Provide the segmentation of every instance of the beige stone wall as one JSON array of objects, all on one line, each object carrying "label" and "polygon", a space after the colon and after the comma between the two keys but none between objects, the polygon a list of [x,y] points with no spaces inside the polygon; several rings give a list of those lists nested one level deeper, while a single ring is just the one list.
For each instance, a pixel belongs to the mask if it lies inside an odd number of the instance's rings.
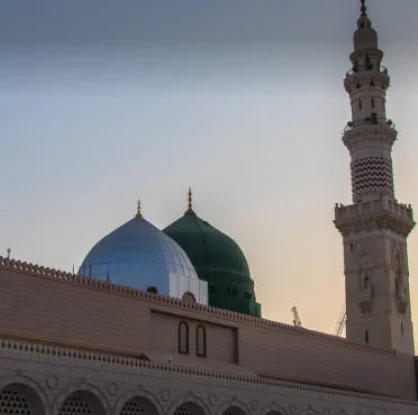
[{"label": "beige stone wall", "polygon": [[[47,339],[76,346],[107,349],[126,354],[144,353],[157,363],[163,355],[172,355],[174,364],[202,368],[206,367],[229,373],[267,374],[276,378],[301,379],[307,382],[345,386],[359,390],[373,391],[409,399],[416,399],[414,357],[388,351],[352,344],[340,338],[222,310],[187,304],[165,297],[158,297],[128,289],[53,271],[46,271],[24,265],[9,264],[3,261],[0,265],[0,326],[4,333],[13,334],[19,337]],[[192,337],[189,357],[177,354],[176,324],[183,319],[190,324],[192,334],[197,323],[204,324],[207,330],[208,348],[207,358],[195,357]]]},{"label": "beige stone wall", "polygon": [[130,358],[117,357],[101,353],[95,353],[0,338],[0,392],[12,390],[28,402],[32,410],[31,415],[59,415],[63,404],[68,403],[67,398],[77,396],[79,404],[87,405],[95,415],[122,415],[139,414],[133,410],[144,408],[147,414],[154,415],[173,414],[177,407],[183,407],[182,415],[222,415],[227,410],[233,415],[370,415],[418,414],[417,403],[369,395],[260,379],[254,376],[228,375],[200,369],[187,368],[174,365],[155,365]]}]

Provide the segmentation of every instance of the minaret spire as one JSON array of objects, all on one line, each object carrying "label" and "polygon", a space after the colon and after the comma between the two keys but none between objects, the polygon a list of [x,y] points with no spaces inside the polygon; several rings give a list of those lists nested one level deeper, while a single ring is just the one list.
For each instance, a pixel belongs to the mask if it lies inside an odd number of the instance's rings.
[{"label": "minaret spire", "polygon": [[188,208],[185,214],[194,214],[193,208],[192,197],[192,190],[190,186],[188,189]]},{"label": "minaret spire", "polygon": [[137,202],[137,212],[136,217],[142,217],[141,208],[141,202],[139,199]]},{"label": "minaret spire", "polygon": [[361,16],[367,16],[367,8],[365,4],[365,0],[361,0]]}]

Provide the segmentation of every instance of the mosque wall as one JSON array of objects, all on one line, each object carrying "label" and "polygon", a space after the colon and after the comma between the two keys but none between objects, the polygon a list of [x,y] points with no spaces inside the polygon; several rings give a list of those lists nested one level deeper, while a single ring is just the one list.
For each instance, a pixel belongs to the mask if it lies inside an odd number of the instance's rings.
[{"label": "mosque wall", "polygon": [[[274,377],[352,387],[416,400],[414,357],[370,347],[353,344],[342,339],[316,332],[227,311],[182,302],[166,297],[155,296],[134,290],[55,271],[46,271],[40,268],[14,263],[10,265],[3,261],[0,265],[0,327],[2,331],[19,337],[36,338],[77,346],[88,347],[131,355],[145,353],[154,361],[168,354],[172,354],[175,362],[186,366],[220,368],[231,373],[241,373],[245,371]],[[190,352],[187,356],[178,354],[178,339],[175,334],[176,320],[189,323],[190,334],[194,332],[198,322],[206,328],[207,357],[199,357],[194,354],[194,339],[190,337]]]},{"label": "mosque wall", "polygon": [[400,396],[407,396],[412,399],[416,396],[415,381],[414,356],[406,355],[395,352],[373,349],[349,343],[343,346],[320,338],[307,338],[297,333],[283,331],[275,333],[261,328],[243,327],[240,331],[240,365],[256,368],[257,373],[270,375],[279,374],[284,377],[303,379],[332,384],[342,384],[359,389],[377,390]]},{"label": "mosque wall", "polygon": [[95,415],[131,415],[145,413],[152,415],[361,415],[396,415],[401,414],[418,415],[418,404],[414,402],[318,387],[262,379],[252,376],[234,375],[178,366],[170,364],[158,365],[133,359],[73,349],[13,340],[2,337],[0,341],[0,402],[2,415],[65,415],[77,413],[91,413]]}]

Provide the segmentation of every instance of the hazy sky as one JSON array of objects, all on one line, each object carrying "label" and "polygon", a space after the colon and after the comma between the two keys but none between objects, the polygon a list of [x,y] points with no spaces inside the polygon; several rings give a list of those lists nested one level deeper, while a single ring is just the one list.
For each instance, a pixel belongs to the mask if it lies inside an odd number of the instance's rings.
[{"label": "hazy sky", "polygon": [[[1,0],[0,5],[0,158],[2,186],[0,209],[0,255],[10,247],[15,258],[67,270],[80,263],[96,241],[134,215],[138,198],[142,199],[144,216],[161,229],[179,217],[185,210],[188,185],[193,187],[195,210],[203,218],[234,238],[245,251],[265,317],[291,323],[291,307],[296,304],[305,327],[332,332],[344,302],[342,238],[332,224],[335,202],[351,203],[351,190],[348,153],[341,142],[341,133],[351,114],[343,85],[360,3],[356,0],[175,0],[75,0],[69,1]],[[389,68],[393,86],[388,95],[388,114],[396,123],[400,137],[393,150],[397,199],[418,208],[417,139],[418,86],[415,79],[418,72],[418,2],[414,0],[368,0],[369,14],[380,35],[380,45],[386,54],[383,64]],[[418,328],[418,229],[409,238],[410,269],[414,319]]]}]

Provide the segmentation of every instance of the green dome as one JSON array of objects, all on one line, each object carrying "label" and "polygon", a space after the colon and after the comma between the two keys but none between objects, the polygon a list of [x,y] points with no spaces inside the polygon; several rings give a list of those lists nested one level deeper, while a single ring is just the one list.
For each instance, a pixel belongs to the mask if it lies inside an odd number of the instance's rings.
[{"label": "green dome", "polygon": [[207,222],[198,217],[190,206],[185,215],[162,230],[180,245],[189,257],[200,279],[208,281],[209,290],[209,305],[216,307],[256,316],[260,316],[260,306],[256,301],[254,290],[254,283],[251,279],[247,262],[243,253],[235,241],[215,228]]}]

